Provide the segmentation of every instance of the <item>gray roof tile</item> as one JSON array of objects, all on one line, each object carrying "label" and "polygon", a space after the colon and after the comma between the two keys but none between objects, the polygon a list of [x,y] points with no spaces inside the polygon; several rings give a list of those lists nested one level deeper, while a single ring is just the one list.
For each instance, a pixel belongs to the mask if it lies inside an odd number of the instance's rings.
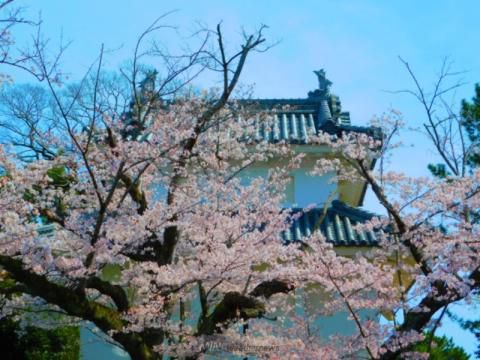
[{"label": "gray roof tile", "polygon": [[284,141],[295,144],[305,144],[309,142],[309,137],[324,132],[334,135],[340,136],[344,133],[352,132],[361,133],[365,133],[377,139],[381,139],[381,132],[379,128],[371,127],[351,126],[348,112],[335,112],[333,117],[326,101],[322,100],[306,98],[308,99],[273,99],[241,100],[242,103],[249,108],[249,112],[265,113],[267,115],[257,115],[254,123],[255,131],[253,137],[255,141],[260,141],[277,142]]},{"label": "gray roof tile", "polygon": [[[378,245],[377,237],[373,231],[360,231],[355,229],[355,225],[363,223],[373,218],[375,215],[362,209],[351,207],[339,201],[335,200],[324,215],[324,208],[316,208],[302,214],[298,219],[294,221],[290,229],[284,232],[284,238],[287,243],[299,241],[303,241],[307,238],[315,231],[320,230],[325,236],[327,241],[332,243],[336,246],[373,246]],[[302,209],[293,209],[293,213],[302,211]]]}]

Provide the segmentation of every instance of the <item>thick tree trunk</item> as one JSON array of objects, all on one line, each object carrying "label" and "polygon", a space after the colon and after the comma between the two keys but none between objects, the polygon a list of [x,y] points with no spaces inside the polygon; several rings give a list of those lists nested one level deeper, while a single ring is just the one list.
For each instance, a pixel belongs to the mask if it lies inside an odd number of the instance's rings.
[{"label": "thick tree trunk", "polygon": [[152,347],[146,344],[146,343],[141,335],[129,333],[127,334],[118,334],[113,338],[120,343],[129,354],[132,360],[161,360],[163,356],[161,353],[154,352]]}]

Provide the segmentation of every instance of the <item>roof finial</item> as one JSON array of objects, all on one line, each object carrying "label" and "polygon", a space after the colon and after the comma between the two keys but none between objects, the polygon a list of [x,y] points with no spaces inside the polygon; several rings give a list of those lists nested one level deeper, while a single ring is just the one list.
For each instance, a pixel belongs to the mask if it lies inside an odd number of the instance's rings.
[{"label": "roof finial", "polygon": [[328,94],[329,93],[329,89],[332,84],[332,82],[326,78],[326,73],[324,69],[320,69],[313,72],[317,75],[319,84],[319,90]]},{"label": "roof finial", "polygon": [[140,90],[143,92],[152,92],[155,90],[155,86],[156,80],[158,73],[158,71],[154,69],[150,70],[145,71],[145,76],[143,80],[139,83]]}]

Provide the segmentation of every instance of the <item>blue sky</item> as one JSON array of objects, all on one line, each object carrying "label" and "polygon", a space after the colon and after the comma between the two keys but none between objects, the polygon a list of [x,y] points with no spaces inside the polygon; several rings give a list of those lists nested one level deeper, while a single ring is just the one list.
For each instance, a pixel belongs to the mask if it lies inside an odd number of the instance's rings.
[{"label": "blue sky", "polygon": [[[102,43],[109,49],[116,49],[107,56],[107,65],[113,68],[130,57],[137,36],[158,16],[172,10],[179,10],[168,17],[167,22],[180,28],[186,34],[195,30],[197,20],[212,27],[222,20],[226,36],[232,46],[238,44],[240,28],[254,29],[261,24],[268,25],[267,37],[270,42],[280,42],[267,52],[253,55],[247,63],[243,78],[244,83],[255,84],[255,94],[259,97],[303,97],[317,85],[312,71],[324,67],[333,83],[332,91],[341,96],[344,109],[350,111],[353,123],[359,125],[365,124],[374,114],[380,114],[392,107],[402,111],[409,126],[419,126],[424,118],[418,103],[407,95],[394,95],[385,91],[412,88],[412,84],[398,58],[399,55],[409,61],[423,83],[430,87],[445,55],[454,61],[454,69],[466,71],[463,79],[468,83],[457,91],[456,100],[473,96],[473,84],[480,81],[480,60],[478,15],[480,11],[480,1],[416,0],[389,1],[305,0],[298,1],[244,0],[217,1],[101,0],[44,0],[40,1],[23,1],[32,16],[41,11],[45,32],[54,42],[62,31],[64,39],[73,41],[63,59],[63,67],[75,79],[80,78],[96,57]],[[392,167],[414,175],[426,175],[426,165],[435,160],[433,152],[423,136],[413,132],[405,134],[406,146],[393,158]],[[473,337],[455,331],[455,340],[472,351]],[[365,205],[374,210],[379,208],[369,194]],[[212,86],[216,83],[204,80],[198,86]],[[16,82],[28,81],[29,77],[18,75]],[[165,42],[174,46],[166,32]]]}]

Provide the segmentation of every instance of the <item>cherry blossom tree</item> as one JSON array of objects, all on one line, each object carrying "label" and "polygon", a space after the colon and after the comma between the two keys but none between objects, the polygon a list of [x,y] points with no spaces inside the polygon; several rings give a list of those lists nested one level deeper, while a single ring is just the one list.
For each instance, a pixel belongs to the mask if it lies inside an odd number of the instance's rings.
[{"label": "cherry blossom tree", "polygon": [[[399,286],[391,289],[391,295],[399,301],[388,309],[394,314],[393,319],[376,356],[383,359],[395,359],[409,349],[408,343],[416,342],[424,330],[436,330],[449,305],[460,300],[470,301],[477,292],[480,278],[478,256],[478,224],[472,223],[469,213],[471,209],[479,209],[479,172],[474,170],[470,176],[449,176],[445,179],[441,178],[411,178],[399,172],[374,173],[367,168],[365,160],[369,156],[365,149],[374,149],[372,142],[363,136],[350,136],[342,141],[334,140],[329,144],[348,160],[349,166],[338,168],[339,173],[352,171],[367,182],[378,200],[388,213],[388,218],[380,219],[378,223],[366,224],[385,230],[386,236],[376,254],[377,258],[384,257],[391,266]],[[397,132],[399,123],[394,113],[394,119],[382,122],[388,125],[385,138],[389,139],[389,131]],[[385,153],[384,145],[379,145],[380,153]],[[419,356],[419,354],[409,354],[409,356]]]}]

